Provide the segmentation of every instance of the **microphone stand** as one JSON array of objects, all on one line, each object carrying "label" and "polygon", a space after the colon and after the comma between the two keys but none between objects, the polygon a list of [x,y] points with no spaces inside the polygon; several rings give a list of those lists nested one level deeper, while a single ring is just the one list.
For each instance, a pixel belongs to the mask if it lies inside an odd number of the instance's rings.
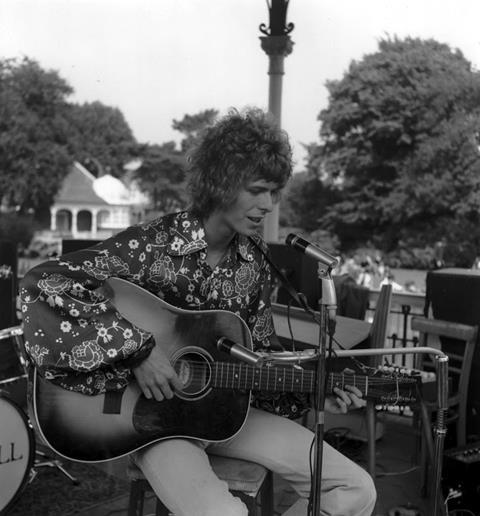
[{"label": "microphone stand", "polygon": [[316,371],[315,420],[314,454],[312,506],[312,514],[316,516],[320,514],[321,485],[321,478],[323,459],[323,446],[325,415],[324,409],[326,394],[326,377],[327,335],[333,335],[335,327],[336,303],[336,296],[334,284],[331,275],[331,266],[325,269],[319,268],[319,277],[321,281],[321,298],[319,302],[320,321],[319,342],[319,346]]},{"label": "microphone stand", "polygon": [[[437,375],[437,415],[434,436],[433,473],[431,477],[431,488],[433,495],[433,516],[446,516],[446,508],[442,498],[441,483],[444,443],[446,432],[446,420],[448,389],[448,356],[438,349],[429,347],[407,347],[405,348],[386,348],[364,349],[335,350],[334,357],[349,357],[391,355],[426,354],[435,356]],[[305,352],[291,353],[273,353],[268,356],[274,363],[285,364],[302,364],[316,359],[317,351]],[[320,471],[317,464],[315,472],[315,489],[314,494],[316,499],[316,503],[320,503]],[[323,438],[323,427],[319,429]],[[319,464],[321,469],[321,455]],[[323,446],[323,440],[319,443]],[[428,428],[423,431],[430,431]],[[321,513],[317,512],[315,516]]]}]

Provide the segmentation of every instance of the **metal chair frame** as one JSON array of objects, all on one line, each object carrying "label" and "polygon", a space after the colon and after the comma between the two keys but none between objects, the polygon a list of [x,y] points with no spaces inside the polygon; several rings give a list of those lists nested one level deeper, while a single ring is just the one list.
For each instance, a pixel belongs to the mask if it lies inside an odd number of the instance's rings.
[{"label": "metal chair frame", "polygon": [[[421,346],[429,345],[442,351],[449,359],[449,376],[453,390],[447,394],[444,426],[455,424],[456,436],[456,447],[466,445],[466,426],[468,389],[472,362],[478,335],[478,326],[469,325],[425,317],[413,317],[411,323],[412,330],[419,332],[419,341]],[[423,430],[420,434],[421,440],[422,491],[425,496],[428,491],[428,469],[434,459],[434,445],[432,435],[432,417],[438,409],[435,403],[422,400],[418,407],[419,417]],[[434,370],[435,366],[430,357],[418,355],[416,363],[416,367],[423,370]],[[452,341],[456,343],[456,348],[452,350]]]}]

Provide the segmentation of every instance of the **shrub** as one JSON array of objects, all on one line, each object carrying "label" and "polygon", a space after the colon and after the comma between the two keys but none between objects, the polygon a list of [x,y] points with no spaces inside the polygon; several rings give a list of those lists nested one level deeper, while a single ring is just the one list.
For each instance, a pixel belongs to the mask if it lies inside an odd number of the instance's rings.
[{"label": "shrub", "polygon": [[6,240],[14,242],[18,247],[20,249],[24,249],[28,247],[33,237],[35,229],[35,224],[31,216],[22,215],[18,215],[14,213],[0,213],[0,240]]}]

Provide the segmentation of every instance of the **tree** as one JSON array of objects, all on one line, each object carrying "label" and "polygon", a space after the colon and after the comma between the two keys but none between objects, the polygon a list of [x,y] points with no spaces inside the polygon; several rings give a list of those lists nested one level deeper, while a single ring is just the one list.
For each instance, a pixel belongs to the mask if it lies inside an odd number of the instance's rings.
[{"label": "tree", "polygon": [[180,143],[180,149],[176,148],[175,142],[168,142],[161,145],[141,145],[140,156],[142,164],[135,175],[141,189],[151,196],[154,211],[161,214],[186,208],[188,200],[186,189],[186,156],[189,150],[198,140],[200,133],[208,126],[212,124],[219,113],[213,109],[208,109],[193,115],[185,115],[182,120],[173,120],[172,127],[184,135]]},{"label": "tree", "polygon": [[202,131],[207,127],[213,124],[218,115],[218,111],[214,109],[208,109],[193,115],[185,114],[182,120],[173,120],[172,127],[183,135],[183,138],[180,144],[182,152],[187,152],[197,141]]},{"label": "tree", "polygon": [[80,105],[69,103],[67,99],[74,90],[56,71],[42,69],[36,61],[25,57],[21,61],[14,59],[0,60],[0,203],[4,209],[24,213],[35,213],[36,220],[47,217],[56,193],[74,160],[81,161],[92,173],[109,172],[118,177],[123,174],[123,167],[137,151],[137,144],[128,125],[119,109],[106,106],[98,102]]},{"label": "tree", "polygon": [[140,189],[149,195],[151,199],[154,212],[161,214],[180,210],[186,207],[187,202],[185,184],[185,160],[183,154],[176,149],[175,142],[169,142],[162,145],[146,145],[142,146],[140,153],[142,161],[141,167],[136,171],[135,176],[138,182]]},{"label": "tree", "polygon": [[317,161],[320,153],[324,182],[337,190],[338,198],[321,221],[340,235],[344,249],[370,241],[378,247],[388,251],[397,248],[399,240],[412,245],[427,245],[445,236],[446,220],[457,235],[468,221],[475,229],[475,237],[480,245],[480,161],[479,144],[480,122],[480,76],[458,50],[453,51],[446,45],[430,40],[388,38],[379,42],[379,51],[351,64],[348,71],[341,80],[328,82],[329,106],[319,114],[321,143],[311,157]]},{"label": "tree", "polygon": [[24,212],[48,208],[72,160],[67,148],[68,125],[64,116],[67,105],[66,99],[72,92],[71,87],[54,71],[44,71],[35,61],[25,58],[21,61],[13,60],[0,60],[0,199],[5,207],[16,207],[17,211]]},{"label": "tree", "polygon": [[108,173],[120,178],[124,172],[123,166],[136,155],[138,146],[130,128],[120,109],[107,106],[97,101],[92,103],[76,104],[69,104],[67,112],[67,118],[69,122],[69,135],[68,142],[69,152],[90,171],[96,176]]},{"label": "tree", "polygon": [[282,206],[281,221],[282,226],[290,226],[302,228],[305,232],[313,232],[319,229],[323,215],[328,211],[328,207],[332,205],[338,198],[337,190],[333,188],[325,179],[320,163],[321,159],[319,152],[319,146],[313,144],[306,147],[309,157],[307,165],[307,170],[303,172],[295,173],[287,186],[282,199]]}]

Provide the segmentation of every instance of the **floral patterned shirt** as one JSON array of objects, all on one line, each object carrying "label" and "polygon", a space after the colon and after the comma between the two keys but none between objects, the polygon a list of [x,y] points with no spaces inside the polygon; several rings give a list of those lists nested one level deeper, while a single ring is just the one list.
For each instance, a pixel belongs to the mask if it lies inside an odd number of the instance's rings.
[{"label": "floral patterned shirt", "polygon": [[[213,270],[206,261],[207,244],[204,238],[205,232],[200,222],[187,211],[168,215],[146,224],[134,226],[88,249],[67,254],[31,269],[24,277],[20,291],[22,305],[26,351],[44,377],[65,388],[91,395],[124,388],[132,378],[131,367],[148,355],[154,344],[150,334],[128,322],[117,312],[112,304],[96,291],[107,278],[115,276],[128,280],[163,298],[167,302],[177,307],[192,310],[225,309],[235,313],[245,320],[251,332],[254,350],[269,351],[274,330],[270,301],[271,269],[259,247],[266,251],[266,245],[258,235],[251,240],[239,234],[233,239],[225,255]],[[290,416],[290,403],[276,394],[276,403],[272,405],[270,397],[258,402],[263,408]]]}]

